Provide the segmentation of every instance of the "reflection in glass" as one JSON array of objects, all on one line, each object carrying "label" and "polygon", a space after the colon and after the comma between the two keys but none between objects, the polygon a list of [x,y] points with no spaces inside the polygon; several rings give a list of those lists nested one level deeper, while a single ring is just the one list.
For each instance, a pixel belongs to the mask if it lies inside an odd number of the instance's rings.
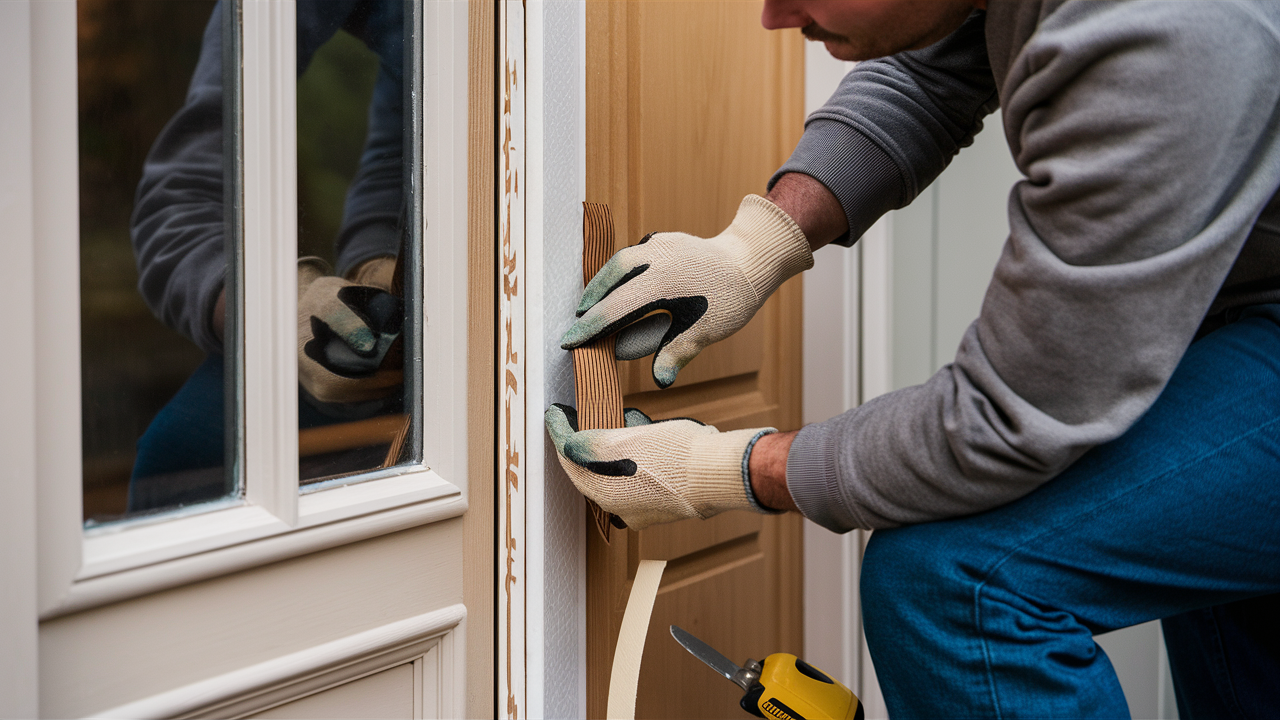
[{"label": "reflection in glass", "polygon": [[298,215],[299,472],[304,485],[413,461],[418,455],[404,379],[413,377],[413,354],[402,351],[415,332],[413,278],[417,209],[412,200],[413,150],[405,151],[413,118],[407,114],[406,88],[414,75],[407,53],[405,12],[413,6],[400,0],[367,2],[302,2],[297,5],[298,90],[297,97]]},{"label": "reflection in glass", "polygon": [[[84,520],[97,523],[238,496],[241,400],[237,275],[240,237],[239,150],[239,14],[235,0],[81,0],[78,4],[79,64]],[[413,352],[422,310],[404,298],[418,297],[420,200],[415,192],[416,125],[405,98],[419,78],[412,56],[406,63],[406,14],[415,6],[402,0],[305,0],[297,4],[299,376],[300,474],[304,484],[419,460],[418,429],[406,408],[415,406],[418,353]]]},{"label": "reflection in glass", "polygon": [[235,279],[227,272],[227,253],[236,234],[236,212],[227,209],[223,197],[235,189],[234,153],[223,153],[235,133],[223,134],[223,87],[234,89],[235,52],[223,67],[223,9],[211,0],[80,0],[77,5],[78,61],[82,428],[84,520],[91,524],[235,495],[236,478],[223,455],[228,424],[223,417],[222,335],[229,322],[219,298],[224,284]]}]

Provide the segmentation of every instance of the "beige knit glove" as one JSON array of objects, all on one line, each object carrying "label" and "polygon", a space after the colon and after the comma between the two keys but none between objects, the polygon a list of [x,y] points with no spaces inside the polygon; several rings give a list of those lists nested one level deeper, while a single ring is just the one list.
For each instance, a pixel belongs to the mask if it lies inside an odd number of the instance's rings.
[{"label": "beige knit glove", "polygon": [[[363,403],[388,397],[404,381],[401,367],[382,369],[383,360],[400,334],[403,322],[402,302],[376,285],[359,283],[327,275],[329,265],[319,258],[307,257],[298,261],[298,364],[300,385],[314,400],[328,404]],[[356,269],[378,270],[366,263]],[[363,279],[375,282],[379,279],[373,276]]]},{"label": "beige knit glove", "polygon": [[346,274],[346,278],[355,284],[375,287],[390,293],[394,280],[396,258],[384,256],[369,259],[350,269]]},{"label": "beige knit glove", "polygon": [[707,518],[728,510],[749,509],[765,512],[748,493],[746,469],[747,451],[761,435],[776,432],[772,427],[724,432],[687,418],[654,422],[641,411],[629,407],[625,412],[625,429],[578,431],[576,409],[555,403],[545,413],[546,426],[556,448],[560,462],[578,489],[603,509],[621,518],[629,528],[638,530],[651,525],[692,518]]},{"label": "beige knit glove", "polygon": [[652,374],[659,388],[673,384],[678,372],[706,347],[741,329],[785,280],[813,266],[813,256],[803,232],[784,211],[760,196],[745,197],[731,226],[711,239],[676,232],[651,234],[635,245],[617,252],[585,287],[578,310],[579,319],[562,338],[563,349],[575,348],[620,330],[616,346],[618,360],[636,359],[656,352]]}]

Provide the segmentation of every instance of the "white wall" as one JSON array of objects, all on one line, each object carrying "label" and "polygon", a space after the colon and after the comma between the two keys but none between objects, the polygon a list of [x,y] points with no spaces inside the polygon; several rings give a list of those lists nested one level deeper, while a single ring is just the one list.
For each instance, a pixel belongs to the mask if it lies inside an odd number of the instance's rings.
[{"label": "white wall", "polygon": [[[859,398],[860,353],[859,282],[861,247],[828,246],[815,253],[815,267],[804,275],[803,416],[804,423],[820,422],[855,406]],[[805,586],[805,660],[826,671],[859,693],[860,623],[856,582],[860,534],[836,535],[808,521],[804,528]],[[806,113],[821,107],[851,65],[832,59],[818,43],[806,43]]]}]

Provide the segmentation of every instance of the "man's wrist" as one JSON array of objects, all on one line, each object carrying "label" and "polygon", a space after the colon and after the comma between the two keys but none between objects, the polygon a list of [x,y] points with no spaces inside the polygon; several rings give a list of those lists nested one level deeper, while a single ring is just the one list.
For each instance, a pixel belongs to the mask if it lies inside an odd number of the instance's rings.
[{"label": "man's wrist", "polygon": [[782,433],[773,433],[760,437],[752,448],[748,462],[751,488],[757,502],[768,509],[786,511],[796,511],[797,507],[792,499],[786,483],[786,469],[788,453],[797,431]]},{"label": "man's wrist", "polygon": [[802,173],[788,173],[779,178],[765,198],[788,214],[803,232],[813,251],[838,239],[848,232],[848,220],[843,208],[834,194],[818,180]]}]

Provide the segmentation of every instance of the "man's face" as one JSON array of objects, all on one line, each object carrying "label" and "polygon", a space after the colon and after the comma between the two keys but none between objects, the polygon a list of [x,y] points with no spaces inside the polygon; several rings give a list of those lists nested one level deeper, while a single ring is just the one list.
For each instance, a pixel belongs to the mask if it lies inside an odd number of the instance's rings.
[{"label": "man's face", "polygon": [[823,42],[829,53],[841,60],[857,61],[886,56],[902,51],[925,47],[941,39],[959,27],[973,10],[985,6],[985,0],[766,0],[761,22],[767,30],[799,27],[808,39]]}]

